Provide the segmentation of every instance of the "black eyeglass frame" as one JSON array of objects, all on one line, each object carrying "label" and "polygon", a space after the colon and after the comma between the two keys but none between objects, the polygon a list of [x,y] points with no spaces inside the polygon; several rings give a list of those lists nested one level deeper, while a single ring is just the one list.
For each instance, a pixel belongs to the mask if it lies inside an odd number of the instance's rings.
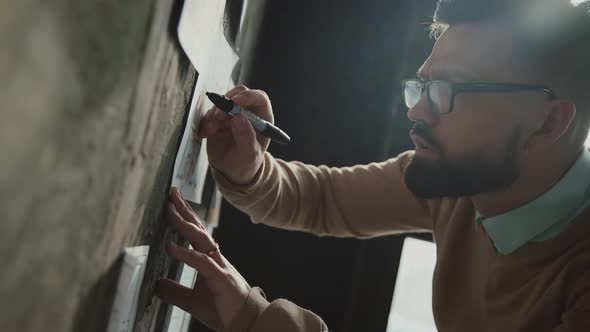
[{"label": "black eyeglass frame", "polygon": [[402,80],[402,95],[404,99],[404,104],[408,107],[405,98],[405,90],[407,82],[414,82],[420,84],[422,87],[422,93],[420,97],[426,92],[429,104],[432,108],[432,100],[430,96],[430,91],[429,87],[432,83],[441,82],[450,84],[451,88],[451,92],[449,110],[446,112],[436,112],[439,114],[448,114],[453,111],[456,95],[465,92],[508,92],[531,91],[537,91],[546,93],[550,99],[557,99],[557,96],[553,90],[547,86],[512,83],[491,83],[483,82],[459,83],[446,80],[436,80],[424,82],[421,79],[414,78]]}]

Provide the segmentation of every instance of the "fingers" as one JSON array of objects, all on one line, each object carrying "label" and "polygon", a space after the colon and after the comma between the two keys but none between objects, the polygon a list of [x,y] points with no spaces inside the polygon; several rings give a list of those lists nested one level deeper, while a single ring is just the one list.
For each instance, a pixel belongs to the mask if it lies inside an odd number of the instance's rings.
[{"label": "fingers", "polygon": [[253,127],[249,121],[245,117],[240,115],[241,116],[235,116],[231,121],[231,128],[232,134],[235,140],[236,145],[241,153],[246,155],[250,154],[252,155],[251,159],[246,156],[246,160],[254,159],[256,150],[256,133]]},{"label": "fingers", "polygon": [[214,301],[215,299],[207,287],[199,287],[194,290],[183,286],[177,282],[169,279],[159,279],[156,289],[156,294],[162,302],[176,306],[192,315],[213,330],[218,331],[221,327],[219,316],[215,309]]},{"label": "fingers", "polygon": [[[231,118],[231,116],[217,108],[218,107],[213,107],[211,110],[211,116],[215,119],[219,121],[222,121],[227,120]],[[226,97],[231,98],[249,89],[245,86],[243,85],[238,85],[228,91],[225,95]]]},{"label": "fingers", "polygon": [[203,277],[208,280],[212,280],[220,278],[224,273],[221,267],[210,257],[200,252],[179,246],[171,242],[167,244],[166,250],[169,255],[186,264],[198,270]]},{"label": "fingers", "polygon": [[[215,107],[212,107],[201,119],[199,124],[198,133],[199,138],[205,138],[209,137],[214,134],[220,130],[225,129],[229,129],[229,125],[228,121],[231,117],[231,116]],[[230,98],[234,97],[236,95],[248,90],[248,88],[243,85],[238,85],[227,92],[225,95]]]},{"label": "fingers", "polygon": [[220,131],[229,127],[229,123],[227,121],[232,117],[215,107],[211,109],[200,119],[198,127],[198,133],[197,133],[200,138],[206,138]]},{"label": "fingers", "polygon": [[214,244],[213,240],[209,236],[205,229],[199,227],[195,224],[187,221],[180,215],[171,202],[167,203],[166,219],[181,236],[192,244],[195,249],[202,252],[211,248]]},{"label": "fingers", "polygon": [[[220,326],[220,319],[218,313],[215,311],[214,298],[209,290],[201,281],[199,286],[194,290],[184,286],[175,281],[168,279],[160,279],[157,284],[156,295],[165,303],[176,306],[189,313],[199,320],[203,322],[213,330],[219,330]],[[197,284],[202,279],[198,279]]]},{"label": "fingers", "polygon": [[164,302],[176,306],[188,312],[192,313],[193,311],[192,305],[193,297],[193,293],[192,289],[181,285],[175,281],[168,279],[162,279],[157,282],[156,295]]},{"label": "fingers", "polygon": [[[216,244],[199,221],[195,217],[196,223],[187,221],[177,210],[173,202],[167,202],[166,211],[166,219],[179,234],[190,242],[195,250],[201,253],[203,252],[207,252],[215,248]],[[211,256],[217,263],[224,267],[225,265],[219,250],[216,250]]]},{"label": "fingers", "polygon": [[240,84],[229,90],[225,95],[226,97],[231,98],[245,91],[250,90],[245,86]]},{"label": "fingers", "polygon": [[260,90],[247,90],[238,94],[231,98],[234,103],[251,111],[254,112],[264,119],[274,124],[274,119],[271,106],[270,99],[264,91]]},{"label": "fingers", "polygon": [[226,120],[231,119],[231,116],[225,112],[222,111],[216,107],[215,106],[212,110],[212,115],[214,119],[220,122],[220,127],[223,127],[224,122],[222,121]]},{"label": "fingers", "polygon": [[176,209],[183,218],[187,221],[191,222],[195,224],[200,228],[204,229],[205,228],[202,223],[198,218],[198,217],[187,202],[183,199],[179,190],[175,186],[171,190],[170,198]]}]

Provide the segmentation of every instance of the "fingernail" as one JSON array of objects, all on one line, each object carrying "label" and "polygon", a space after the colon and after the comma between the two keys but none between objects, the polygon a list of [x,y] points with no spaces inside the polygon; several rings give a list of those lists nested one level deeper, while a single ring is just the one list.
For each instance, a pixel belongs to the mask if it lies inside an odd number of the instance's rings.
[{"label": "fingernail", "polygon": [[172,194],[178,196],[176,197],[182,198],[182,195],[179,189],[180,188],[174,187],[172,187]]}]

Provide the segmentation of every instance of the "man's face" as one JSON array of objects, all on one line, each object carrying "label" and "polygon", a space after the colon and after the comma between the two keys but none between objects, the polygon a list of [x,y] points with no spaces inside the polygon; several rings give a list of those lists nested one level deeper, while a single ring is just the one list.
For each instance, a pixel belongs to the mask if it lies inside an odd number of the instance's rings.
[{"label": "man's face", "polygon": [[[408,113],[408,117],[416,124],[411,134],[416,146],[416,152],[404,175],[408,188],[421,198],[470,196],[485,192],[492,192],[510,186],[518,177],[526,142],[537,129],[539,113],[545,99],[536,92],[467,92],[456,95],[452,113],[438,114],[431,109],[426,94]],[[424,81],[445,80],[459,83],[480,82],[511,83],[533,83],[513,65],[513,47],[510,33],[496,25],[468,24],[453,26],[439,38],[430,56],[420,69],[419,74]]]}]

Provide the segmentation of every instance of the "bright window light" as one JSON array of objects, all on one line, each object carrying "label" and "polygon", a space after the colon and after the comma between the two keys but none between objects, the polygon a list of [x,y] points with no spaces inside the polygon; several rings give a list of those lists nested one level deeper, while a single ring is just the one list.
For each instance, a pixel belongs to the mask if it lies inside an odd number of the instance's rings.
[{"label": "bright window light", "polygon": [[578,5],[587,0],[571,0],[572,4],[574,5]]},{"label": "bright window light", "polygon": [[585,145],[588,147],[590,147],[590,132],[589,135],[588,134],[587,138],[585,142]]},{"label": "bright window light", "polygon": [[386,332],[436,332],[432,309],[432,279],[436,261],[436,249],[434,243],[412,238],[406,238],[403,245],[401,258],[395,285],[394,293],[390,315],[388,321]]}]

